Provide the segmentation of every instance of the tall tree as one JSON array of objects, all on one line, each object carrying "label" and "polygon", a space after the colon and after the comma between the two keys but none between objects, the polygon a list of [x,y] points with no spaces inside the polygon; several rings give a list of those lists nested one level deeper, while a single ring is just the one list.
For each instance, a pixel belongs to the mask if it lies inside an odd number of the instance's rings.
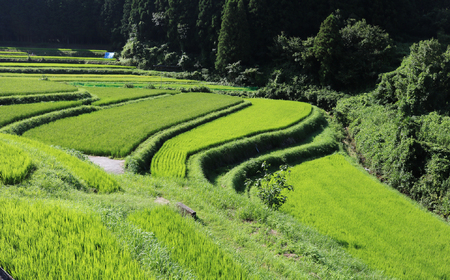
[{"label": "tall tree", "polygon": [[219,35],[218,52],[215,65],[216,69],[223,72],[228,64],[240,61],[244,64],[248,62],[248,57],[250,52],[249,35],[249,31],[246,13],[245,5],[243,0],[228,0],[225,7],[222,19],[221,29]]},{"label": "tall tree", "polygon": [[200,61],[207,67],[211,67],[214,63],[215,55],[217,47],[217,43],[221,26],[221,15],[223,7],[225,0],[200,0],[198,7],[198,16],[196,24],[197,35],[197,39],[200,44]]},{"label": "tall tree", "polygon": [[335,83],[334,76],[337,72],[338,67],[339,55],[341,48],[341,37],[339,31],[339,25],[338,21],[335,16],[332,14],[330,14],[321,25],[318,33],[314,40],[313,53],[316,58],[320,64],[320,68],[319,73],[320,83],[324,86],[332,85]]}]

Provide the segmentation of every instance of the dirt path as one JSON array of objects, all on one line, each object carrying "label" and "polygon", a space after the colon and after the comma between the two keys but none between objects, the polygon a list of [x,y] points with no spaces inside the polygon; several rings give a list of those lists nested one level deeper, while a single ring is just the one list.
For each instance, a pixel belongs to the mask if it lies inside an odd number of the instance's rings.
[{"label": "dirt path", "polygon": [[117,160],[111,159],[107,157],[91,156],[89,156],[89,159],[95,164],[99,166],[109,173],[119,174],[123,174],[124,172],[124,160]]}]

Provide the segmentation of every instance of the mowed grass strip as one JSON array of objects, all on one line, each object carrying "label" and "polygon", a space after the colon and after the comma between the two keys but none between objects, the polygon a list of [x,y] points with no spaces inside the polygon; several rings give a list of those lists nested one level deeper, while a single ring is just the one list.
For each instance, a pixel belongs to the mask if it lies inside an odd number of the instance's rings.
[{"label": "mowed grass strip", "polygon": [[194,221],[182,217],[176,212],[168,207],[158,207],[151,210],[147,210],[136,212],[129,216],[129,220],[136,225],[146,231],[154,233],[156,238],[170,250],[172,258],[178,262],[182,267],[190,269],[195,272],[200,279],[225,279],[229,280],[236,279],[249,279],[246,271],[206,235],[198,231],[195,226]]},{"label": "mowed grass strip", "polygon": [[131,100],[153,96],[168,94],[175,94],[180,93],[172,90],[154,89],[150,89],[128,88],[98,88],[92,87],[94,88],[88,88],[87,91],[101,99],[91,104],[94,105],[103,105],[117,103],[125,101]]},{"label": "mowed grass strip", "polygon": [[40,80],[36,78],[32,79],[28,78],[20,78],[4,77],[0,77],[0,96],[19,95],[46,93],[71,92],[77,91],[76,87],[62,83],[58,83],[49,81]]},{"label": "mowed grass strip", "polygon": [[13,184],[20,183],[27,175],[32,166],[31,159],[24,151],[20,149],[0,141],[0,181],[6,184]]},{"label": "mowed grass strip", "polygon": [[110,59],[108,59],[97,57],[81,57],[61,56],[30,56],[27,54],[17,54],[15,55],[11,53],[3,54],[0,51],[0,59],[5,58],[12,58],[25,59],[38,60],[42,59],[55,60],[62,60],[69,61],[71,60],[76,62],[83,61],[103,61],[107,62],[116,61],[114,58]]},{"label": "mowed grass strip", "polygon": [[289,183],[294,185],[294,191],[287,194],[288,200],[281,210],[294,216],[301,222],[317,229],[322,233],[330,236],[346,247],[347,251],[354,256],[359,258],[372,267],[384,271],[388,275],[402,279],[450,279],[450,226],[402,195],[377,181],[372,177],[350,164],[342,155],[337,154],[301,164],[292,168]]},{"label": "mowed grass strip", "polygon": [[45,143],[71,148],[82,151],[88,154],[121,157],[128,155],[143,141],[151,135],[161,130],[188,120],[243,102],[240,98],[223,95],[204,93],[186,93],[169,97],[159,98],[107,109],[75,117],[63,119],[32,129],[24,133],[23,136],[41,141]]},{"label": "mowed grass strip", "polygon": [[147,275],[142,270],[138,262],[132,259],[130,253],[122,248],[120,244],[102,223],[100,218],[94,214],[88,213],[82,213],[55,203],[51,204],[29,200],[24,200],[0,198],[0,222],[2,229],[0,236],[0,265],[15,279],[153,279],[151,275]]},{"label": "mowed grass strip", "polygon": [[112,65],[96,64],[81,64],[59,63],[38,63],[18,62],[1,62],[0,65],[0,69],[3,68],[21,67],[36,68],[113,68],[130,69],[134,69],[137,67],[131,66]]},{"label": "mowed grass strip", "polygon": [[[101,193],[111,193],[120,190],[120,187],[117,181],[103,170],[96,166],[82,161],[81,160],[62,151],[39,142],[19,136],[0,133],[0,141],[2,141],[13,146],[17,146],[28,152],[34,152],[37,150],[53,158],[62,165],[82,183],[85,187]],[[39,160],[38,158],[34,158],[34,160]]]},{"label": "mowed grass strip", "polygon": [[42,114],[54,111],[73,107],[82,105],[82,101],[61,101],[59,102],[46,102],[27,104],[8,105],[0,106],[0,127],[14,122],[20,120]]},{"label": "mowed grass strip", "polygon": [[268,131],[285,128],[298,122],[310,114],[312,109],[311,105],[305,103],[289,101],[262,99],[251,99],[252,106],[209,123],[205,124],[187,132],[177,136],[165,142],[152,161],[151,166],[151,173],[156,176],[183,177],[186,175],[186,161],[189,156],[199,151],[234,140]]}]

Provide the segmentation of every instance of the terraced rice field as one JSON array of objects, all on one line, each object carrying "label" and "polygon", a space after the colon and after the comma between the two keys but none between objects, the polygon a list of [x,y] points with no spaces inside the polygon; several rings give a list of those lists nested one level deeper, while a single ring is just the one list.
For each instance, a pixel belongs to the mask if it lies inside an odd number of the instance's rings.
[{"label": "terraced rice field", "polygon": [[130,100],[169,94],[172,95],[180,93],[172,90],[154,89],[116,88],[97,88],[93,87],[88,89],[89,93],[101,99],[100,100],[93,102],[92,105],[96,105],[98,106],[110,104],[118,103]]},{"label": "terraced rice field", "polygon": [[240,98],[228,96],[203,93],[187,93],[168,97],[160,98],[103,110],[80,116],[60,120],[27,131],[23,136],[41,141],[45,143],[76,149],[92,155],[103,155],[119,157],[123,157],[127,155],[152,134],[171,126],[238,103],[243,102]]},{"label": "terraced rice field", "polygon": [[[0,73],[0,96],[4,102],[32,103],[0,106],[0,126],[10,123],[19,125],[30,120],[14,121],[53,110],[62,110],[41,116],[43,120],[24,124],[25,137],[0,133],[0,222],[2,229],[0,236],[0,265],[17,279],[360,279],[448,279],[450,275],[450,229],[449,225],[357,168],[340,154],[328,155],[338,149],[334,130],[329,126],[324,113],[308,104],[290,101],[250,99],[253,105],[230,113],[236,104],[245,105],[242,98],[206,93],[185,93],[160,89],[117,88],[130,83],[136,87],[157,86],[174,88],[200,86],[225,91],[227,87],[189,80],[166,78],[155,72],[146,72],[148,76],[124,75],[48,74],[49,81],[39,81],[43,74]],[[258,174],[255,169],[264,160],[275,165],[296,163],[314,158],[321,157],[292,167],[289,181],[295,186],[280,211],[270,211],[255,196],[255,190],[239,193],[246,178]],[[55,145],[75,149],[91,154],[125,157],[150,135],[167,135],[149,149],[152,175],[110,175],[87,161],[80,152],[48,146]],[[218,170],[195,163],[195,158],[208,157],[210,162],[223,157],[240,159]],[[197,211],[198,220],[183,217],[174,210],[176,201],[182,201]],[[85,50],[35,49],[41,55],[90,53]],[[75,101],[47,102],[69,97],[59,93],[79,91],[73,85],[86,86]],[[203,168],[216,173],[219,179],[215,185],[206,180]],[[189,174],[197,172],[198,177],[178,178],[186,175],[186,161],[193,153]],[[82,102],[93,102],[85,90],[100,99],[92,104],[112,106],[80,106]],[[53,119],[46,116],[61,113],[62,119],[43,125]],[[72,117],[70,110],[80,110],[83,115]],[[0,55],[19,55],[8,49]],[[240,149],[256,151],[240,156]],[[91,56],[100,56],[102,51],[92,51]],[[164,207],[156,205],[161,202],[172,204]],[[230,112],[217,112],[226,107]]]},{"label": "terraced rice field", "polygon": [[400,194],[377,181],[352,165],[341,155],[336,154],[299,165],[292,168],[289,182],[294,185],[294,192],[288,194],[288,200],[281,210],[294,216],[301,222],[316,228],[321,232],[332,237],[353,255],[360,258],[373,267],[384,271],[388,274],[401,279],[447,279],[450,273],[450,226]]},{"label": "terraced rice field", "polygon": [[14,62],[0,62],[0,69],[3,68],[18,68],[22,67],[33,68],[33,67],[40,68],[107,68],[128,69],[134,69],[137,67],[131,66],[114,65],[92,64],[82,64],[60,63],[34,63]]},{"label": "terraced rice field", "polygon": [[259,99],[251,99],[252,106],[238,112],[198,127],[171,139],[165,142],[162,147],[155,156],[151,164],[151,173],[155,176],[182,177],[186,176],[186,161],[189,156],[201,150],[222,144],[233,140],[267,131],[284,128],[298,122],[307,116],[311,111],[311,105],[305,103]]},{"label": "terraced rice field", "polygon": [[1,83],[0,92],[0,96],[17,95],[25,95],[50,93],[65,92],[73,92],[77,91],[77,88],[73,86],[61,83],[51,82],[37,79],[22,78],[18,78],[0,77],[0,85]]},{"label": "terraced rice field", "polygon": [[82,105],[82,101],[62,101],[60,102],[47,102],[26,104],[8,105],[0,106],[0,127],[14,122],[20,120],[31,117],[46,113],[53,111],[58,110],[74,107]]}]

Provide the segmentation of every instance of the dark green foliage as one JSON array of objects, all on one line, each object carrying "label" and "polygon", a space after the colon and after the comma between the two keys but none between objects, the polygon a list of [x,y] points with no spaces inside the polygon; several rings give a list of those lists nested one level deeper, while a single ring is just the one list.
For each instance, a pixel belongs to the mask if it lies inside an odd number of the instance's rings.
[{"label": "dark green foliage", "polygon": [[340,88],[351,89],[357,89],[367,87],[367,85],[373,85],[380,73],[390,70],[393,64],[395,51],[394,44],[388,33],[384,31],[378,26],[369,25],[364,19],[356,22],[350,22],[343,28],[339,31],[340,33],[342,45],[342,56],[339,60],[339,70],[336,77]]},{"label": "dark green foliage", "polygon": [[282,165],[278,171],[271,173],[269,171],[270,164],[264,161],[261,165],[260,173],[264,175],[263,176],[254,180],[248,179],[246,182],[246,187],[249,188],[253,187],[257,188],[257,195],[262,201],[265,204],[272,209],[277,210],[286,202],[287,198],[285,194],[285,190],[292,191],[294,186],[287,184],[287,175],[290,171],[287,165]]},{"label": "dark green foliage", "polygon": [[450,138],[447,134],[450,130],[450,122],[448,114],[449,102],[449,49],[444,53],[440,45],[435,39],[414,44],[411,48],[411,54],[403,60],[402,64],[397,70],[383,75],[381,82],[373,93],[340,101],[335,110],[336,119],[349,128],[350,135],[355,139],[357,153],[359,151],[362,163],[388,183],[419,202],[429,209],[445,217],[450,216],[450,187],[449,180]]},{"label": "dark green foliage", "polygon": [[410,56],[403,60],[402,65],[396,70],[392,72],[384,74],[380,83],[374,93],[375,97],[384,104],[393,103],[406,115],[420,114],[436,110],[447,111],[449,106],[450,88],[450,48],[445,52],[442,51],[442,47],[437,40],[429,40],[420,42],[411,46],[411,51]]},{"label": "dark green foliage", "polygon": [[226,65],[240,61],[245,64],[248,60],[248,56],[250,53],[249,36],[249,32],[245,5],[243,0],[228,0],[224,9],[224,10],[218,44],[218,51],[215,66],[220,72],[224,72]]},{"label": "dark green foliage", "polygon": [[319,69],[319,81],[322,86],[331,86],[336,84],[335,77],[338,68],[338,60],[341,55],[341,50],[342,46],[341,37],[339,33],[339,23],[335,16],[332,14],[325,19],[325,20],[321,25],[319,31],[314,40],[314,44],[312,50],[314,56],[320,64]]}]

